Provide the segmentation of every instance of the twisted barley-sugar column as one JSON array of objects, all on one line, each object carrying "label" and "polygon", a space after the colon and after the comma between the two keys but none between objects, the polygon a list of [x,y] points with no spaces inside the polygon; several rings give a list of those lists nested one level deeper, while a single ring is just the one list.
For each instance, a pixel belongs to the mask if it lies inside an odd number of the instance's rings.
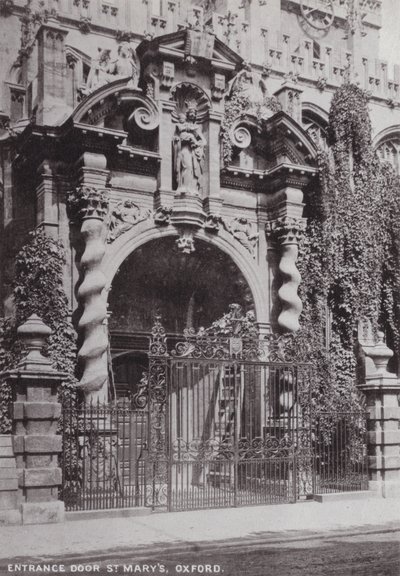
[{"label": "twisted barley-sugar column", "polygon": [[302,302],[298,295],[298,290],[301,280],[301,276],[297,268],[296,264],[298,256],[298,244],[301,236],[304,232],[305,226],[305,220],[286,217],[272,221],[267,224],[267,232],[276,240],[281,249],[281,255],[278,268],[282,279],[282,284],[278,291],[278,296],[282,306],[277,322],[281,329],[286,332],[295,332],[300,328],[299,319],[302,309]]},{"label": "twisted barley-sugar column", "polygon": [[80,385],[89,401],[98,400],[107,401],[107,386],[108,376],[106,356],[108,344],[108,340],[104,325],[107,314],[107,307],[106,302],[102,296],[102,292],[106,284],[106,278],[100,267],[105,251],[104,221],[108,211],[108,200],[105,192],[87,187],[81,187],[76,192],[70,203],[75,210],[75,218],[81,222],[80,234],[84,244],[84,249],[80,262],[80,269],[83,279],[78,290],[77,297],[83,308],[83,312],[78,324],[78,329],[83,338],[83,343],[78,352],[78,362],[82,369]]}]

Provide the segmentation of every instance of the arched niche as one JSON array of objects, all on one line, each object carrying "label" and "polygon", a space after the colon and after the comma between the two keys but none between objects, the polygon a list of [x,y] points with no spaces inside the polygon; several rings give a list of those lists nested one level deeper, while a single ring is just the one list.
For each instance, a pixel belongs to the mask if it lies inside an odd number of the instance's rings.
[{"label": "arched niche", "polygon": [[207,327],[229,310],[229,304],[234,303],[240,304],[244,311],[255,310],[254,299],[247,281],[237,265],[227,254],[210,243],[196,239],[196,251],[191,254],[186,254],[179,250],[174,235],[162,238],[154,239],[138,247],[124,261],[113,279],[108,301],[110,314],[109,325],[110,332],[149,333],[152,327],[155,313],[161,314],[163,324],[169,334],[182,334],[185,328],[194,328]]}]

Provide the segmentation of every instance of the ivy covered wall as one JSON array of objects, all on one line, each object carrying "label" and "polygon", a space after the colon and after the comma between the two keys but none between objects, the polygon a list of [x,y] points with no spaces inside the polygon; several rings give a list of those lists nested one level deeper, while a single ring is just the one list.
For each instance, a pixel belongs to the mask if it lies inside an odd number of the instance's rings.
[{"label": "ivy covered wall", "polygon": [[[326,409],[346,409],[357,406],[359,401],[356,386],[357,328],[361,320],[369,319],[374,330],[385,329],[390,345],[399,353],[400,349],[400,269],[399,265],[400,229],[400,183],[390,166],[380,163],[373,149],[367,94],[356,85],[346,84],[334,93],[329,118],[329,153],[319,153],[320,186],[308,192],[306,199],[307,230],[300,249],[299,269],[302,276],[300,295],[304,305],[301,321],[302,327],[295,339],[295,347],[300,356],[315,363],[319,377],[319,403]],[[327,321],[330,325],[330,338],[326,343]]]},{"label": "ivy covered wall", "polygon": [[[15,276],[13,290],[15,309],[13,316],[2,321],[0,333],[0,372],[15,368],[23,355],[23,351],[16,332],[18,326],[25,322],[30,315],[36,313],[52,330],[45,353],[52,359],[54,368],[69,374],[63,384],[63,394],[73,394],[75,389],[76,336],[70,320],[67,298],[63,288],[63,279],[65,256],[62,244],[46,235],[44,231],[40,229],[31,233],[30,240],[17,255],[15,265]],[[0,384],[0,433],[10,433],[11,425],[9,409],[11,398],[11,391],[3,380]]]}]

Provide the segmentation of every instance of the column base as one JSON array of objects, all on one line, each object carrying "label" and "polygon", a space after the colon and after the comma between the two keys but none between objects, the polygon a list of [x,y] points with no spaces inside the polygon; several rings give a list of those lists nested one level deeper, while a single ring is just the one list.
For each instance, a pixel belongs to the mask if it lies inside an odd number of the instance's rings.
[{"label": "column base", "polygon": [[65,522],[65,512],[64,503],[60,501],[55,501],[53,502],[46,502],[24,503],[21,505],[22,517],[22,524],[36,524],[59,523]]}]

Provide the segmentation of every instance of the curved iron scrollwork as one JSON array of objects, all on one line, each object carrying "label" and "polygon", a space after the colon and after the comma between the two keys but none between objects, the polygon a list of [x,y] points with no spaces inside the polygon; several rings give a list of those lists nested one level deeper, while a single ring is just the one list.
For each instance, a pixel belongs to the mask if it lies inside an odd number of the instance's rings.
[{"label": "curved iron scrollwork", "polygon": [[[236,452],[234,442],[228,438],[221,440],[215,438],[211,438],[206,440],[195,438],[189,441],[182,438],[177,438],[172,444],[172,460],[176,462],[206,462],[223,460],[232,461],[236,458]],[[252,439],[246,438],[242,438],[238,441],[237,448],[237,456],[239,461],[243,460],[260,459],[269,459],[286,458],[293,455],[295,448],[295,444],[292,438],[288,434],[280,439],[272,435],[268,435],[264,438],[258,437]]]},{"label": "curved iron scrollwork", "polygon": [[147,407],[148,401],[149,376],[149,374],[147,371],[144,371],[141,379],[138,385],[138,389],[136,393],[132,396],[131,401],[133,409],[143,409]]},{"label": "curved iron scrollwork", "polygon": [[290,337],[284,336],[269,335],[262,339],[245,337],[222,337],[216,334],[201,329],[197,332],[191,328],[184,331],[184,340],[177,343],[171,352],[171,356],[178,358],[182,358],[187,357],[197,359],[203,359],[228,360],[233,359],[247,361],[286,362],[292,362],[294,358],[290,350],[290,345],[291,341]]},{"label": "curved iron scrollwork", "polygon": [[266,438],[257,437],[251,440],[247,438],[240,439],[238,444],[239,460],[254,459],[285,458],[292,455],[295,447],[293,440],[290,436],[286,434],[280,439],[272,435],[266,435]]},{"label": "curved iron scrollwork", "polygon": [[205,440],[195,438],[189,441],[182,438],[177,438],[172,444],[172,457],[173,461],[184,461],[203,462],[219,460],[232,460],[234,457],[234,447],[233,442],[229,439],[220,440],[213,438]]},{"label": "curved iron scrollwork", "polygon": [[289,334],[280,335],[270,334],[262,338],[258,337],[256,326],[250,332],[246,332],[244,336],[240,334],[240,324],[245,318],[237,317],[237,326],[225,326],[226,329],[216,324],[207,329],[201,328],[197,331],[192,328],[183,330],[183,338],[168,352],[166,332],[161,322],[161,317],[157,315],[152,330],[149,351],[150,356],[164,357],[185,358],[216,360],[223,360],[262,361],[275,363],[290,362],[296,361],[293,345],[293,335]]},{"label": "curved iron scrollwork", "polygon": [[152,328],[151,335],[149,350],[149,356],[168,356],[166,338],[166,333],[164,328],[161,322],[161,316],[156,316],[154,324]]}]

